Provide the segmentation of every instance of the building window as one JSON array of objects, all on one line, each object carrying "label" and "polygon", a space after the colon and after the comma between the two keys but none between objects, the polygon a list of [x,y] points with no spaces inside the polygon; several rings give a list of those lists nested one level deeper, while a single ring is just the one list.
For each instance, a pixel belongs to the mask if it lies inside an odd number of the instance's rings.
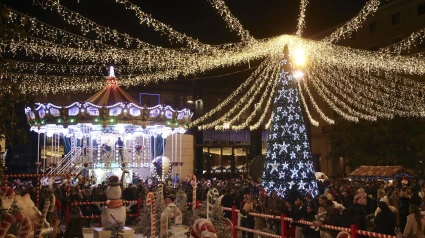
[{"label": "building window", "polygon": [[374,45],[370,45],[369,48],[370,51],[377,51],[379,49],[378,44],[372,44]]},{"label": "building window", "polygon": [[391,16],[391,21],[392,25],[396,25],[400,23],[400,12],[396,13]]},{"label": "building window", "polygon": [[357,35],[357,32],[355,31],[351,33],[350,38],[352,40],[356,39]]},{"label": "building window", "polygon": [[425,2],[423,2],[417,5],[417,15],[420,16],[425,14]]},{"label": "building window", "polygon": [[376,22],[373,22],[369,24],[369,32],[372,33],[376,32]]},{"label": "building window", "polygon": [[397,37],[395,37],[391,39],[391,44],[395,44],[401,41],[403,39],[399,36]]}]

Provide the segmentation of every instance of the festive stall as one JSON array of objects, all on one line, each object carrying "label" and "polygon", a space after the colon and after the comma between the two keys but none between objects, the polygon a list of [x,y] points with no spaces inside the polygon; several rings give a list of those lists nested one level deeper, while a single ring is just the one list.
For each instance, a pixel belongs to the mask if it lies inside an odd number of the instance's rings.
[{"label": "festive stall", "polygon": [[360,166],[359,168],[353,171],[349,176],[353,179],[366,179],[375,180],[379,179],[386,180],[392,180],[406,178],[412,178],[415,176],[412,172],[407,169],[406,169],[401,166]]},{"label": "festive stall", "polygon": [[[35,103],[25,109],[28,122],[31,126],[31,130],[39,133],[39,146],[45,154],[48,148],[57,153],[64,146],[64,155],[50,160],[54,166],[49,173],[82,173],[83,178],[92,178],[98,183],[113,174],[121,176],[121,168],[125,166],[131,177],[133,168],[150,168],[150,174],[144,176],[154,176],[161,180],[165,178],[171,167],[182,161],[174,161],[162,156],[166,138],[172,134],[184,134],[193,114],[187,109],[177,110],[165,105],[159,105],[152,107],[142,106],[122,89],[119,86],[119,81],[115,77],[113,67],[111,67],[109,76],[106,80],[104,88],[85,101],[74,102],[70,105],[64,105],[58,106],[51,103]],[[47,163],[42,164],[38,158],[38,164],[45,171]]]}]

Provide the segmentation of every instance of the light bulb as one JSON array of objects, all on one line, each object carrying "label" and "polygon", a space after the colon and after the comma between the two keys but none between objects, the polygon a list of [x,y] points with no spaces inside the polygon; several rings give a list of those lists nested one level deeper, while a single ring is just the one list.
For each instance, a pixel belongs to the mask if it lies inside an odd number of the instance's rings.
[{"label": "light bulb", "polygon": [[293,73],[293,77],[298,80],[300,80],[304,77],[304,73],[302,71],[298,70]]},{"label": "light bulb", "polygon": [[304,50],[300,48],[296,49],[295,49],[293,53],[294,57],[294,62],[297,66],[301,67],[305,66],[307,61]]}]

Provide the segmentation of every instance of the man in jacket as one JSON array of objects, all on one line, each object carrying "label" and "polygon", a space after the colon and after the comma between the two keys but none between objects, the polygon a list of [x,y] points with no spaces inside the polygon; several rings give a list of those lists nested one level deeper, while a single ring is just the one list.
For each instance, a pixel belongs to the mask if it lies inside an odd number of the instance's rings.
[{"label": "man in jacket", "polygon": [[304,200],[301,198],[297,198],[294,203],[295,205],[294,209],[292,209],[292,218],[294,222],[293,225],[295,225],[295,238],[301,238],[303,237],[302,232],[304,225],[301,224],[296,222],[304,218],[306,214],[306,208],[304,204]]}]

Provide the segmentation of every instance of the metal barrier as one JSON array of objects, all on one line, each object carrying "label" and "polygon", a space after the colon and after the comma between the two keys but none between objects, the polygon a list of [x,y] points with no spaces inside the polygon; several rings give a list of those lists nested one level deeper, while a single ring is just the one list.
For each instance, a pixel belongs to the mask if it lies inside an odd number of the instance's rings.
[{"label": "metal barrier", "polygon": [[[237,231],[240,230],[254,233],[269,237],[280,238],[288,237],[287,230],[286,222],[293,222],[305,225],[313,225],[313,222],[303,221],[293,221],[293,219],[288,217],[287,218],[285,214],[281,214],[281,216],[272,215],[256,213],[249,213],[247,214],[255,217],[259,217],[271,219],[280,220],[281,224],[281,234],[277,235],[272,233],[261,231],[256,230],[244,227],[237,226],[238,215],[236,214],[240,213],[240,210],[236,209],[236,205],[231,208],[223,207],[223,210],[232,212],[232,221],[234,228],[232,234],[233,238],[237,238]],[[398,238],[394,236],[367,231],[362,230],[358,230],[358,224],[351,224],[350,228],[341,227],[329,225],[322,225],[322,227],[329,230],[333,230],[345,232],[349,232],[352,238],[358,238],[360,234],[371,237],[382,238]]]}]

